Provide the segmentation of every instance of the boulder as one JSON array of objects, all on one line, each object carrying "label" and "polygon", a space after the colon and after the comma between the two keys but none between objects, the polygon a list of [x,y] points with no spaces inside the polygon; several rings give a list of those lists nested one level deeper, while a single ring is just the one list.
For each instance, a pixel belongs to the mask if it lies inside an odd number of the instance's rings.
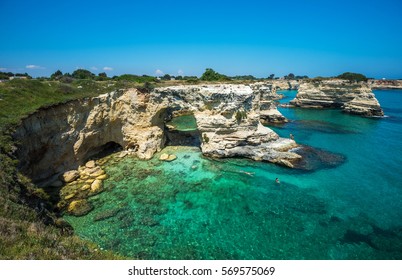
[{"label": "boulder", "polygon": [[95,167],[96,165],[96,164],[94,160],[92,160],[88,161],[85,165],[86,168],[91,168],[91,169]]},{"label": "boulder", "polygon": [[102,174],[104,175],[101,175],[95,178],[98,180],[103,180],[107,179],[107,174]]},{"label": "boulder", "polygon": [[60,178],[63,182],[68,183],[69,183],[77,179],[80,175],[78,171],[76,170],[71,170],[62,174]]},{"label": "boulder", "polygon": [[169,162],[174,160],[177,159],[177,156],[172,154],[163,153],[160,157],[159,160],[163,161],[167,161]]},{"label": "boulder", "polygon": [[96,179],[91,185],[91,192],[96,193],[100,192],[101,190],[102,192],[102,180],[100,180]]},{"label": "boulder", "polygon": [[63,199],[68,200],[74,197],[75,195],[75,193],[73,193],[68,195]]},{"label": "boulder", "polygon": [[178,158],[177,157],[177,156],[172,154],[170,155],[169,155],[166,161],[172,161]]},{"label": "boulder", "polygon": [[87,190],[91,188],[91,185],[87,184],[83,185],[80,189],[82,191],[83,191]]},{"label": "boulder", "polygon": [[165,153],[164,153],[160,156],[159,160],[164,161],[165,161],[169,158],[169,154]]}]

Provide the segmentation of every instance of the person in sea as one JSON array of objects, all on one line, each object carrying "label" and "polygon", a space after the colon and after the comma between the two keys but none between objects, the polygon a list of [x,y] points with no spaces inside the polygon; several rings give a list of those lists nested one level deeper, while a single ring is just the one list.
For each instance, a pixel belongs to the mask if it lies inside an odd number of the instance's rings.
[{"label": "person in sea", "polygon": [[276,178],[275,181],[277,184],[280,184],[279,178]]},{"label": "person in sea", "polygon": [[290,139],[294,140],[294,137],[292,133],[290,133]]}]

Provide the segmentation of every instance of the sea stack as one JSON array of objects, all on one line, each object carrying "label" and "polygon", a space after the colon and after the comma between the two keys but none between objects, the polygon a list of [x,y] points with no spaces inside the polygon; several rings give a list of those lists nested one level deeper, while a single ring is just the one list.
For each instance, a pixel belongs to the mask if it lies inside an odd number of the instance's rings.
[{"label": "sea stack", "polygon": [[317,80],[313,79],[311,80],[301,82],[295,99],[290,102],[293,105],[297,107],[308,108],[338,108],[347,113],[359,115],[366,117],[377,117],[385,115],[379,103],[367,82],[355,82],[347,80],[337,79]]}]

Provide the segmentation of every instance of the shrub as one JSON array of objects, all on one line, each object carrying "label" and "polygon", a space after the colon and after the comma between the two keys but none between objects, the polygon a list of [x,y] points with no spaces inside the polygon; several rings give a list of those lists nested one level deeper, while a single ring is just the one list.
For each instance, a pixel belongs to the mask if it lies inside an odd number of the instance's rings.
[{"label": "shrub", "polygon": [[342,74],[337,76],[337,78],[342,79],[346,79],[346,80],[359,82],[360,81],[367,81],[368,79],[365,75],[357,73],[347,72],[346,72]]},{"label": "shrub", "polygon": [[93,79],[95,78],[95,74],[87,70],[83,69],[77,69],[72,73],[72,77],[78,79]]},{"label": "shrub", "polygon": [[231,80],[226,76],[224,75],[214,71],[213,69],[209,68],[208,67],[202,75],[200,79],[204,81],[218,81]]},{"label": "shrub", "polygon": [[210,140],[208,136],[207,137],[206,133],[203,134],[203,139],[205,143],[209,143],[209,139]]},{"label": "shrub", "polygon": [[247,118],[247,113],[244,111],[237,111],[235,117],[238,123],[240,123],[242,120]]}]

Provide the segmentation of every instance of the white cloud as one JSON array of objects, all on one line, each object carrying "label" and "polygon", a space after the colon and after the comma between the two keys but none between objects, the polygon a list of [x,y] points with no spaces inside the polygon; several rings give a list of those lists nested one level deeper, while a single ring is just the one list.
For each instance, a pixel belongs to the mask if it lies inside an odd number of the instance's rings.
[{"label": "white cloud", "polygon": [[89,69],[94,70],[96,70],[94,71],[98,70],[98,68],[94,66],[93,66]]},{"label": "white cloud", "polygon": [[103,67],[103,70],[106,71],[113,71],[113,68],[112,67],[108,67],[107,66]]},{"label": "white cloud", "polygon": [[164,75],[163,71],[159,69],[158,68],[155,72],[155,74],[158,76],[160,76]]},{"label": "white cloud", "polygon": [[46,69],[44,67],[36,65],[26,65],[26,68],[29,69]]},{"label": "white cloud", "polygon": [[7,69],[8,68],[4,68],[0,67],[0,71],[6,71]]},{"label": "white cloud", "polygon": [[183,76],[184,75],[184,71],[180,69],[179,71],[178,69],[178,74],[179,76]]}]

